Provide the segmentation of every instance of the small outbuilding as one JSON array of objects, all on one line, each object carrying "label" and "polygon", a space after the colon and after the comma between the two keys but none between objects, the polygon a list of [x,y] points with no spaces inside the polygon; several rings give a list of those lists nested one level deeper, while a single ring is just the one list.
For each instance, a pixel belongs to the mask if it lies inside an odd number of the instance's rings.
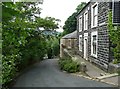
[{"label": "small outbuilding", "polygon": [[63,49],[74,50],[76,49],[77,45],[77,31],[75,31],[62,37],[60,41],[60,57],[64,56],[63,55]]}]

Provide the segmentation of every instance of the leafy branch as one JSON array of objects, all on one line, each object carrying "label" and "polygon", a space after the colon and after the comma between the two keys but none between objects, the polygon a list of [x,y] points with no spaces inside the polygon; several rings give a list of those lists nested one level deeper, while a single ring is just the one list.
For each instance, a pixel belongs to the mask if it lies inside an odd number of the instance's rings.
[{"label": "leafy branch", "polygon": [[111,43],[115,45],[113,48],[112,46],[113,50],[112,50],[114,53],[114,59],[115,57],[114,63],[120,63],[120,26],[117,26],[113,25],[112,20],[112,12],[110,9],[108,16],[108,25],[110,40],[113,42]]}]

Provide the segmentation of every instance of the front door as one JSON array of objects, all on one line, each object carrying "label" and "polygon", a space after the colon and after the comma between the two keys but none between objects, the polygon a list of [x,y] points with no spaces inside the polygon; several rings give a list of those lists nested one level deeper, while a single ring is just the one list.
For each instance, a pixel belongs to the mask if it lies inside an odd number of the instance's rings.
[{"label": "front door", "polygon": [[88,34],[84,34],[84,57],[87,61],[88,59]]}]

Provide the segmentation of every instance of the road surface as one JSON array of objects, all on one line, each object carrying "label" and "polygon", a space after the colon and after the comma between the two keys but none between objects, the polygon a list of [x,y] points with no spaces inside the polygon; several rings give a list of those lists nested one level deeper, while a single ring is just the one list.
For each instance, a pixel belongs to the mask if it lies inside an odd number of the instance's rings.
[{"label": "road surface", "polygon": [[15,87],[112,87],[112,85],[107,84],[96,81],[90,80],[82,77],[74,76],[76,75],[71,75],[67,73],[62,72],[59,68],[58,65],[58,60],[56,59],[48,59],[36,64],[33,66],[19,77],[16,82],[14,86]]}]

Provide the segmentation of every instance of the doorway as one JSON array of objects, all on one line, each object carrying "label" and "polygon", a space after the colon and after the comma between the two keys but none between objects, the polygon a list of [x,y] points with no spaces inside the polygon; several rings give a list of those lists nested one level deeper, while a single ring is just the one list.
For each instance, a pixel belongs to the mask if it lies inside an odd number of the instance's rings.
[{"label": "doorway", "polygon": [[88,33],[85,33],[84,36],[84,57],[87,61],[88,59]]}]

